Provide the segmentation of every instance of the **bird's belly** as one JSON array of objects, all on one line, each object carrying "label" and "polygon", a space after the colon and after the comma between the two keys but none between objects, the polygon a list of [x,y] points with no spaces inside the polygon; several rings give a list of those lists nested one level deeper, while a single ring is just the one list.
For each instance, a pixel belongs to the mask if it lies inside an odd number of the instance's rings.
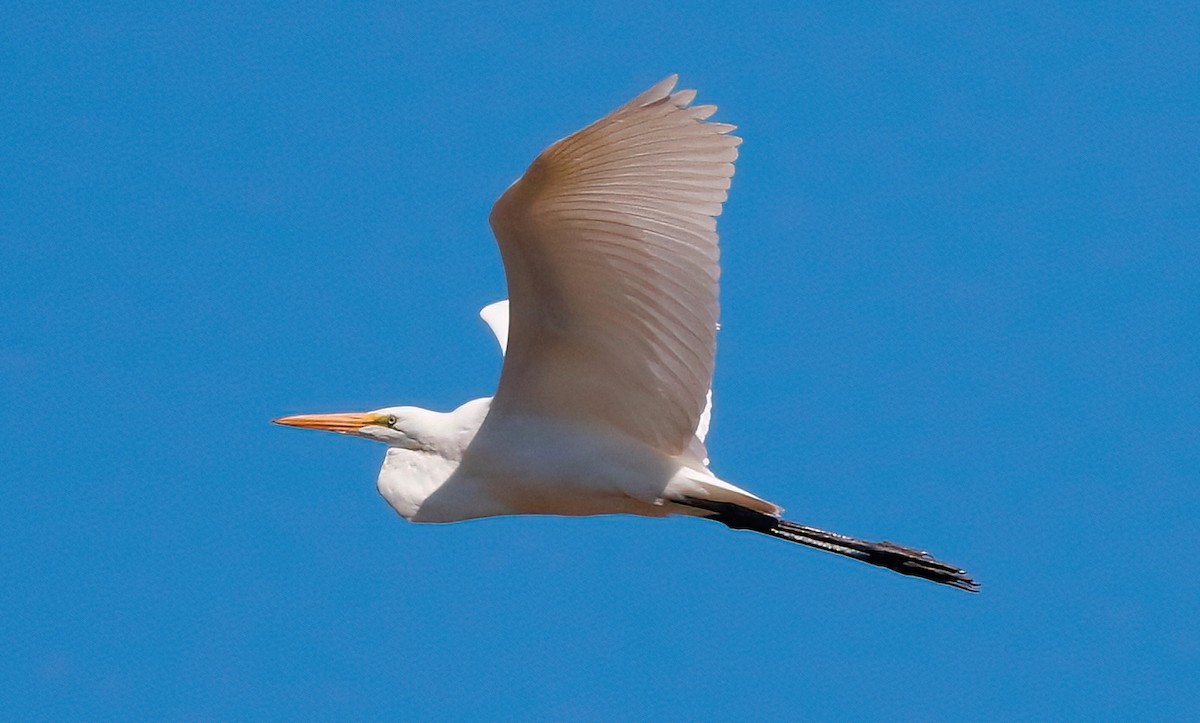
[{"label": "bird's belly", "polygon": [[512,514],[590,515],[624,513],[658,516],[667,513],[661,503],[663,492],[678,468],[674,458],[626,438],[593,429],[538,421],[530,423],[508,425],[501,431],[483,430],[475,440],[459,471]]}]

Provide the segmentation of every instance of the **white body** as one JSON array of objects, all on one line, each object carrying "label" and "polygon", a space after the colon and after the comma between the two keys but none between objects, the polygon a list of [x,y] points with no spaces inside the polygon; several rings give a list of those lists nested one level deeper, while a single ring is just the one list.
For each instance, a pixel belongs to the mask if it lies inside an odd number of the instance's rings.
[{"label": "white body", "polygon": [[[419,415],[421,427],[429,432],[437,454],[420,448],[390,447],[376,482],[379,492],[400,515],[413,522],[447,522],[510,514],[549,514],[578,516],[621,513],[651,516],[700,513],[696,509],[670,502],[682,496],[717,499],[775,512],[780,509],[716,477],[707,469],[703,443],[711,413],[711,392],[701,422],[686,454],[674,458],[619,434],[598,434],[594,427],[548,423],[536,417],[501,418],[490,414],[492,398],[475,399],[448,413],[403,408],[405,416]],[[499,301],[484,308],[480,315],[494,332],[503,354],[507,347],[508,301]],[[488,420],[484,435],[478,433]]]},{"label": "white body", "polygon": [[696,91],[674,91],[673,75],[593,124],[548,147],[494,205],[490,219],[504,262],[510,297],[481,311],[506,355],[495,397],[472,401],[447,414],[403,406],[359,414],[298,416],[277,420],[285,424],[336,431],[383,441],[391,446],[378,479],[378,490],[398,513],[414,522],[444,522],[508,514],[592,515],[618,513],[656,516],[707,513],[679,503],[688,498],[728,502],[775,516],[780,508],[711,475],[703,442],[711,411],[711,384],[718,316],[719,253],[715,219],[726,199],[740,139],[730,134],[734,126],[708,122],[715,106],[691,106]]},{"label": "white body", "polygon": [[496,334],[505,358],[495,397],[470,401],[448,414],[403,406],[360,413],[291,416],[275,420],[282,424],[333,431],[382,441],[390,446],[376,486],[398,514],[414,522],[445,522],[515,514],[592,515],[623,513],[656,517],[671,514],[706,516],[737,529],[748,529],[968,590],[979,588],[964,571],[935,560],[920,550],[848,537],[781,519],[781,508],[712,475],[704,442],[711,414],[711,385],[718,320],[719,253],[716,221],[727,195],[739,142],[729,125],[707,122],[716,107],[691,105],[695,91],[675,91],[671,76],[591,125],[548,147],[497,201],[489,218],[505,267],[510,299],[487,306],[480,314]]},{"label": "white body", "polygon": [[436,430],[438,452],[390,446],[377,480],[378,491],[398,514],[414,522],[447,522],[511,514],[597,515],[622,513],[656,517],[671,514],[702,514],[697,509],[670,502],[685,497],[726,501],[777,515],[779,508],[714,476],[700,460],[669,456],[618,434],[598,434],[594,428],[550,423],[535,417],[502,418],[489,416],[491,398],[475,399],[448,413],[427,412],[426,430]]},{"label": "white body", "polygon": [[491,423],[483,434],[477,434],[491,399],[479,399],[445,415],[444,421],[455,440],[455,454],[431,454],[418,450],[390,447],[378,479],[378,490],[399,514],[415,522],[444,522],[499,515],[522,514],[594,515],[614,512],[657,516],[669,512],[663,503],[666,491],[677,475],[682,483],[690,470],[655,451],[615,436],[597,435],[594,430],[551,425],[537,418],[510,419],[504,424]]}]

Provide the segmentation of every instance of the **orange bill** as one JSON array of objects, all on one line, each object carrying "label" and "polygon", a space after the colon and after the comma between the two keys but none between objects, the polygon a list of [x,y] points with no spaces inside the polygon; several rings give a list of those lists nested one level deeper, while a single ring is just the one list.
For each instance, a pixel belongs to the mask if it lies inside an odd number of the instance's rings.
[{"label": "orange bill", "polygon": [[332,414],[318,414],[286,416],[272,420],[277,424],[294,427],[323,430],[342,433],[354,432],[368,425],[388,426],[386,416],[370,413],[334,413]]}]

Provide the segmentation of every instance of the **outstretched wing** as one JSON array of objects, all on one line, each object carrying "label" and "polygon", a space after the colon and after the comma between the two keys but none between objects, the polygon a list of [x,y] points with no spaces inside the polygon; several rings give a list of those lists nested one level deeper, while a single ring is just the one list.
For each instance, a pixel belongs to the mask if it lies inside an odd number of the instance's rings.
[{"label": "outstretched wing", "polygon": [[[487,305],[479,311],[479,315],[493,333],[500,347],[502,357],[506,352],[508,339],[509,317],[509,301],[505,299]],[[707,451],[704,443],[711,423],[712,405],[712,392],[710,388],[706,395],[706,403],[687,450],[691,457],[705,465],[709,463]]]},{"label": "outstretched wing", "polygon": [[740,139],[729,134],[734,126],[707,122],[715,106],[690,106],[695,91],[672,91],[677,78],[671,76],[595,123],[547,148],[495,204],[490,219],[504,261],[510,296],[509,344],[492,410],[493,415],[530,414],[564,421],[603,425],[672,455],[685,452],[699,426],[712,376],[718,310],[719,251],[715,220],[726,198]]}]

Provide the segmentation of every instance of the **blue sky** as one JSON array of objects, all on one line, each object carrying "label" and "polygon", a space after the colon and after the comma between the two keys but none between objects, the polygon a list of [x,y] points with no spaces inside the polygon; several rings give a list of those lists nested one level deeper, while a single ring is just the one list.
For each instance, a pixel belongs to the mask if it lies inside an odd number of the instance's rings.
[{"label": "blue sky", "polygon": [[[0,541],[0,712],[5,718],[150,718],[168,720],[413,717],[596,720],[806,718],[846,720],[1185,719],[1200,702],[1200,533],[1200,152],[1200,13],[1192,3],[1023,5],[995,9],[933,4],[611,3],[407,8],[403,5],[9,3],[0,23],[0,426],[4,497]],[[673,71],[746,138],[723,220],[723,311],[710,448],[716,472],[782,504],[804,523],[925,547],[970,569],[985,585],[977,597],[697,520],[502,519],[447,526],[412,526],[395,516],[373,489],[382,446],[269,425],[280,414],[415,404],[445,409],[492,390],[501,360],[476,310],[504,295],[503,272],[485,220],[491,203],[543,146],[587,123]]]}]

